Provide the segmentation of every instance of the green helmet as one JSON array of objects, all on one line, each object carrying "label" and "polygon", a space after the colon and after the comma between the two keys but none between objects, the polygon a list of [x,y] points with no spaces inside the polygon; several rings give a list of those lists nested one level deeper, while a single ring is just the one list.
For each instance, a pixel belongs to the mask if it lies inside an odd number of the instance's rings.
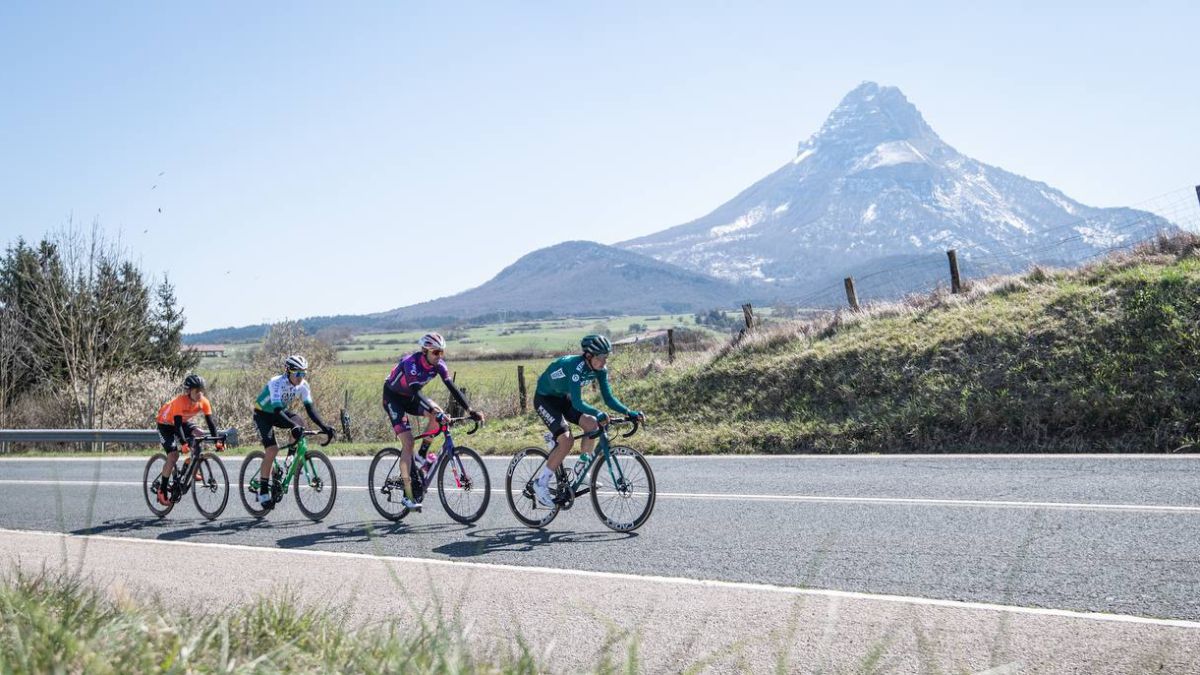
[{"label": "green helmet", "polygon": [[582,350],[585,354],[596,355],[608,355],[612,350],[612,346],[610,342],[606,337],[596,334],[590,334],[581,339],[581,346]]}]

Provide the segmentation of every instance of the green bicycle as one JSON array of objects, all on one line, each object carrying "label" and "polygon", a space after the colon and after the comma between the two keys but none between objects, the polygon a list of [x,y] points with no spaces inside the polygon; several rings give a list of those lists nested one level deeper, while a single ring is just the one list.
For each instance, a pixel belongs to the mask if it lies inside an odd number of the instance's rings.
[{"label": "green bicycle", "polygon": [[[282,464],[276,455],[272,472],[270,489],[273,503],[278,504],[294,480],[294,495],[301,512],[310,520],[319,521],[326,517],[333,508],[337,493],[337,481],[332,463],[323,452],[308,449],[306,437],[320,435],[320,432],[306,431],[300,438],[285,446],[280,447],[280,452],[286,450],[287,454]],[[239,474],[239,492],[243,505],[249,514],[256,518],[262,518],[272,509],[263,507],[258,501],[258,493],[261,479],[261,469],[265,454],[261,449],[248,454],[242,464]],[[327,445],[332,439],[328,437],[322,446]]]},{"label": "green bicycle", "polygon": [[545,527],[563,510],[569,510],[577,497],[590,493],[593,507],[600,520],[609,528],[619,532],[631,532],[642,526],[650,517],[656,501],[656,485],[653,473],[646,459],[637,451],[627,446],[610,445],[607,428],[631,425],[632,429],[620,437],[627,438],[639,431],[638,419],[612,418],[609,424],[587,435],[598,440],[595,457],[582,455],[568,473],[562,466],[550,482],[550,491],[554,496],[554,507],[548,508],[538,503],[533,490],[533,482],[548,458],[547,451],[531,447],[519,451],[509,464],[506,479],[507,501],[515,517],[526,526],[537,528]]}]

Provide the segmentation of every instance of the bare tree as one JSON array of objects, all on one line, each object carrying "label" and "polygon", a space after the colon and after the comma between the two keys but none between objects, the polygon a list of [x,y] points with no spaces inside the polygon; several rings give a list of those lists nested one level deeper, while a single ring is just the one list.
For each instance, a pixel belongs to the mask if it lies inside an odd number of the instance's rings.
[{"label": "bare tree", "polygon": [[48,379],[61,381],[71,392],[75,422],[86,429],[103,423],[104,412],[112,391],[112,378],[107,376],[117,371],[143,368],[153,365],[150,344],[149,297],[141,273],[132,263],[124,261],[119,242],[109,242],[96,223],[88,233],[69,228],[54,237],[55,256],[44,256],[40,270],[26,278],[26,315],[22,333],[35,354],[42,355],[34,365]]}]

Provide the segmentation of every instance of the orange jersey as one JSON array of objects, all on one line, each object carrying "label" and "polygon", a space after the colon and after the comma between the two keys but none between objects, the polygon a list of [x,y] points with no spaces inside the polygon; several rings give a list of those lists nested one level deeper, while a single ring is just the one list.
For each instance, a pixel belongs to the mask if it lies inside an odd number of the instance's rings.
[{"label": "orange jersey", "polygon": [[202,394],[199,402],[193,402],[185,392],[179,395],[168,402],[160,409],[157,419],[158,423],[169,425],[174,424],[174,418],[179,415],[185,422],[200,414],[211,415],[212,409],[209,400]]}]

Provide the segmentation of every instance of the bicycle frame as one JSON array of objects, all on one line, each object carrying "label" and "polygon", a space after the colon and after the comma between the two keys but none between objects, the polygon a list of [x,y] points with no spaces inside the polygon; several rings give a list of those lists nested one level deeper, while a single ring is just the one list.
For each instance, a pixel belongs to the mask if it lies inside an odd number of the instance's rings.
[{"label": "bicycle frame", "polygon": [[594,432],[598,441],[595,455],[589,458],[587,462],[577,474],[569,485],[571,493],[576,497],[589,494],[591,487],[581,487],[588,479],[593,464],[602,457],[607,466],[614,485],[618,485],[626,479],[619,463],[612,460],[609,437],[607,431],[607,427],[601,427]]},{"label": "bicycle frame", "polygon": [[[307,454],[308,450],[306,438],[302,437],[296,441],[280,448],[280,451],[288,450],[282,467],[278,456],[278,452],[273,462],[273,469],[280,469],[284,475],[281,481],[281,491],[285,496],[292,480],[297,477],[300,471],[303,471],[305,476],[311,478]],[[249,486],[257,491],[261,480],[261,473],[249,480]],[[296,452],[290,452],[294,448]]]},{"label": "bicycle frame", "polygon": [[[414,442],[419,440],[430,439],[440,434],[444,436],[441,452],[438,457],[437,464],[430,468],[428,474],[433,477],[442,463],[449,461],[456,456],[456,448],[450,428],[455,423],[466,418],[457,418],[443,424],[436,429],[414,436]],[[459,488],[463,487],[458,463],[452,463],[450,468],[455,481],[455,486]],[[473,429],[467,434],[475,433]],[[478,429],[477,421],[474,429]]]}]

